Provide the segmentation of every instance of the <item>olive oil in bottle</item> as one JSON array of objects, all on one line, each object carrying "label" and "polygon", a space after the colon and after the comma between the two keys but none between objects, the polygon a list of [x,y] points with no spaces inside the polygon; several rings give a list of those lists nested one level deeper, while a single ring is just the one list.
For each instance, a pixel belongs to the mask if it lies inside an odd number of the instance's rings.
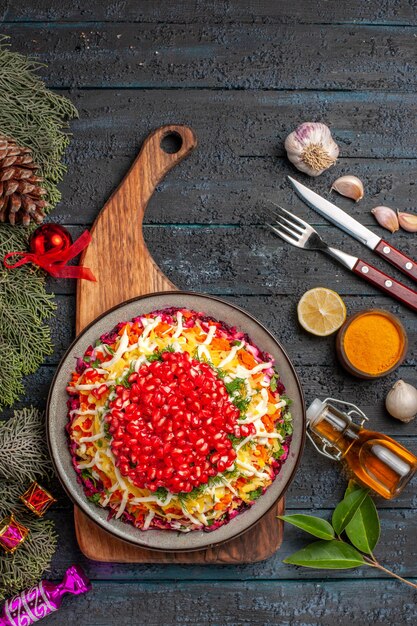
[{"label": "olive oil in bottle", "polygon": [[[417,470],[417,458],[405,448],[389,437],[384,434],[362,428],[367,418],[355,405],[328,398],[323,402],[318,399],[314,400],[307,411],[307,433],[317,450],[322,454],[334,459],[343,461],[358,481],[383,497],[389,499],[396,497],[403,489]],[[352,420],[353,413],[361,417],[361,424],[356,424]],[[335,405],[344,405],[350,408],[348,413],[343,412]]]}]

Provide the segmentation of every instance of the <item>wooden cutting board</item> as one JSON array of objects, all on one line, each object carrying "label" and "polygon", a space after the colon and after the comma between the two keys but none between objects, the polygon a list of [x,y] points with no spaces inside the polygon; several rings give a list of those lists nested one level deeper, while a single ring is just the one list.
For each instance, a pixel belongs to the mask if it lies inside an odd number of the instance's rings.
[{"label": "wooden cutting board", "polygon": [[[193,151],[197,144],[194,132],[187,126],[168,125],[157,129],[147,137],[138,156],[126,176],[100,212],[91,230],[92,242],[82,256],[80,263],[91,269],[98,280],[94,283],[80,279],[77,284],[76,329],[77,335],[92,321],[110,308],[134,297],[157,291],[170,291],[176,288],[156,265],[145,244],[142,229],[143,218],[149,200],[157,185],[171,168]],[[283,498],[258,524],[241,536],[222,545],[199,551],[177,553],[153,551],[137,547],[113,537],[94,523],[75,506],[75,525],[77,539],[81,550],[87,558],[98,561],[128,563],[247,563],[266,559],[276,551],[282,542],[283,524],[275,517],[285,511]]]}]

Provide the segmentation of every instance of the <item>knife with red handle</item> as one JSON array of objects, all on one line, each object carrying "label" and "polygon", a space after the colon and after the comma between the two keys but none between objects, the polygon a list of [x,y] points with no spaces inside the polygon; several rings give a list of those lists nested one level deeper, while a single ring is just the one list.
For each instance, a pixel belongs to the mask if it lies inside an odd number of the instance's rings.
[{"label": "knife with red handle", "polygon": [[417,292],[411,289],[405,285],[397,281],[388,275],[360,259],[359,258],[351,270],[356,274],[381,290],[390,295],[415,311],[417,311]]},{"label": "knife with red handle", "polygon": [[417,281],[417,262],[408,257],[389,243],[381,239],[374,250],[379,256],[386,259],[390,263],[411,278]]},{"label": "knife with red handle", "polygon": [[322,197],[291,177],[287,177],[298,195],[308,205],[331,222],[358,240],[412,279],[417,282],[417,262],[410,258],[367,228],[360,223],[337,206]]}]

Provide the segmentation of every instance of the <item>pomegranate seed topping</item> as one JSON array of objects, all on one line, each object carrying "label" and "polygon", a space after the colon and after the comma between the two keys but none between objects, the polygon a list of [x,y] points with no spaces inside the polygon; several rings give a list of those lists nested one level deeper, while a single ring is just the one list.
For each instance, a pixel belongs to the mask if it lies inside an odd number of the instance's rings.
[{"label": "pomegranate seed topping", "polygon": [[210,477],[222,472],[233,464],[236,454],[228,437],[228,433],[233,433],[238,437],[244,437],[256,431],[253,425],[238,425],[239,410],[230,401],[224,384],[209,365],[192,359],[187,353],[163,352],[160,360],[143,366],[127,378],[128,387],[116,385],[116,398],[109,404],[110,412],[106,417],[112,437],[111,447],[120,472],[131,480],[136,486],[155,491],[161,486],[173,493],[190,492],[195,487],[207,483]]}]

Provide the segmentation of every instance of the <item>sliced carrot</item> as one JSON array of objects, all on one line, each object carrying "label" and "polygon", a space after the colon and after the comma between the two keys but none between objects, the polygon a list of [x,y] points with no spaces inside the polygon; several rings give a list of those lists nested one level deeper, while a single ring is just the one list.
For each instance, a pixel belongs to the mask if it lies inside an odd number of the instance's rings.
[{"label": "sliced carrot", "polygon": [[263,372],[259,372],[258,374],[252,376],[252,380],[256,383],[258,383],[262,381],[264,377],[264,373]]},{"label": "sliced carrot", "polygon": [[255,449],[259,452],[259,456],[263,459],[261,460],[267,461],[268,459],[268,454],[266,448],[263,446],[258,444]]},{"label": "sliced carrot", "polygon": [[275,430],[274,427],[274,423],[270,417],[271,416],[265,415],[261,418],[267,432],[272,432]]},{"label": "sliced carrot", "polygon": [[164,322],[161,322],[156,326],[155,331],[156,334],[160,334],[166,331],[171,328],[171,325]]},{"label": "sliced carrot", "polygon": [[103,472],[97,468],[95,468],[95,470],[98,474],[102,483],[103,483],[104,488],[108,489],[109,488],[112,486],[112,482],[110,478]]},{"label": "sliced carrot", "polygon": [[216,350],[220,350],[225,351],[230,350],[230,343],[227,339],[223,338],[213,338],[211,342],[211,347]]},{"label": "sliced carrot", "polygon": [[269,402],[273,403],[274,404],[278,402],[279,400],[279,394],[274,395],[268,387],[268,394]]},{"label": "sliced carrot", "polygon": [[239,362],[247,368],[251,369],[256,366],[256,362],[252,354],[244,350],[240,350],[238,353],[238,358]]},{"label": "sliced carrot", "polygon": [[138,335],[135,333],[130,333],[129,336],[129,345],[133,345],[133,344],[137,343],[138,339]]}]

